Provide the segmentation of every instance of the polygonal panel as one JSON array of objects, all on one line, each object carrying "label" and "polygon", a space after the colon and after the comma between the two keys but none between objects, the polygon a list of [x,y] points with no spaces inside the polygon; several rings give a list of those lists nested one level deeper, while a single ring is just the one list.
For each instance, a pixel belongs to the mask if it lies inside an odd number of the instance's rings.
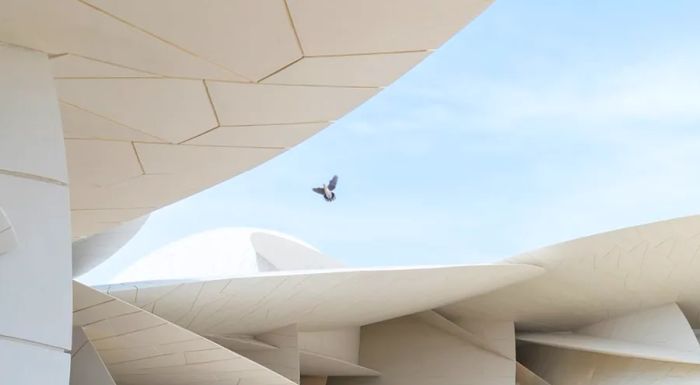
[{"label": "polygonal panel", "polygon": [[123,125],[72,105],[65,103],[60,103],[61,116],[63,125],[64,138],[69,139],[99,139],[125,141],[160,142],[167,142],[164,140],[156,137]]},{"label": "polygonal panel", "polygon": [[202,81],[178,79],[62,79],[56,80],[59,99],[138,130],[175,143],[191,138],[217,125],[207,94]]},{"label": "polygonal panel", "polygon": [[246,0],[234,0],[186,1],[154,0],[145,2],[138,0],[89,0],[89,2],[174,44],[242,75],[251,80],[257,80],[292,62],[302,56],[283,0],[250,1]]},{"label": "polygonal panel", "polygon": [[[94,347],[87,339],[81,327],[77,326],[73,328],[74,340],[71,363],[70,380],[70,385],[114,385],[115,383]],[[80,345],[76,345],[75,341],[80,341]]]},{"label": "polygonal panel", "polygon": [[268,85],[254,85],[234,83],[206,81],[220,121],[221,125],[258,125],[288,123],[323,122],[334,120],[347,113],[379,91],[373,88],[354,88]]},{"label": "polygonal panel", "polygon": [[[120,164],[113,165],[100,159],[104,155],[96,147],[92,165],[88,163],[77,170],[82,171],[82,178],[75,177],[71,186],[71,205],[75,218],[73,238],[79,238],[103,231],[118,224],[141,216],[156,208],[163,206],[239,174],[273,157],[284,150],[278,149],[254,148],[235,148],[161,144],[135,143],[145,171],[154,175],[140,175],[140,168],[137,176],[125,178],[110,184],[98,185],[96,181],[103,181],[115,177],[114,173],[102,175],[98,172],[101,167],[115,167],[115,171],[125,166]],[[131,142],[105,142],[116,148],[131,147]],[[80,159],[78,151],[68,151]],[[104,215],[117,215],[113,219]]]},{"label": "polygonal panel", "polygon": [[697,295],[700,290],[698,251],[700,247],[700,216],[690,216],[598,234],[550,246],[519,255],[508,261],[515,263],[533,263],[545,268],[547,273],[531,281],[441,308],[442,313],[454,318],[477,314],[494,319],[517,319],[518,330],[538,332],[576,329],[596,322],[677,301],[694,328],[700,326],[700,302]]},{"label": "polygonal panel", "polygon": [[54,78],[102,78],[125,77],[157,77],[157,75],[135,70],[120,66],[69,54],[52,58],[50,61]]},{"label": "polygonal panel", "polygon": [[397,79],[426,57],[430,53],[427,51],[381,54],[340,56],[306,57],[277,73],[265,79],[263,83],[306,85],[381,87],[388,85]]},{"label": "polygonal panel", "polygon": [[624,357],[639,358],[649,360],[700,365],[700,354],[644,344],[584,335],[576,333],[524,333],[518,335],[517,340],[525,342],[554,347]]},{"label": "polygonal panel", "polygon": [[526,333],[517,336],[519,340],[537,343],[546,345],[607,354],[674,362],[700,364],[700,345],[687,320],[676,304],[670,304],[636,312],[619,317],[611,318],[579,329],[572,333]]},{"label": "polygonal panel", "polygon": [[134,149],[132,143],[128,142],[105,141],[99,140],[65,139],[69,174],[71,185],[106,186],[127,180],[143,174]]},{"label": "polygonal panel", "polygon": [[493,0],[357,0],[353,1],[331,0],[288,0],[290,12],[304,52],[306,56],[408,51],[436,48],[462,28],[491,4]]},{"label": "polygonal panel", "polygon": [[370,383],[374,385],[392,384],[443,385],[466,384],[515,384],[515,361],[486,352],[431,326],[412,316],[407,316],[369,325],[363,326],[361,331],[360,362],[364,365],[380,372],[381,376],[374,378],[370,381],[355,377],[332,377],[328,380],[329,385],[358,385]]},{"label": "polygonal panel", "polygon": [[156,144],[137,143],[135,145],[146,173],[153,174],[178,174],[196,173],[204,180],[211,178],[226,178],[243,172],[273,157],[281,152],[279,149],[247,148],[235,148],[200,146]]},{"label": "polygonal panel", "polygon": [[[116,317],[132,313],[135,311],[132,306],[107,296],[102,298],[107,302],[98,302],[98,304],[82,308],[78,308],[74,307],[73,314],[73,324],[76,325],[84,326],[109,318]],[[91,339],[91,334],[86,331],[87,336]],[[76,291],[74,287],[73,294],[75,295]],[[92,297],[92,293],[87,295]]]},{"label": "polygonal panel", "polygon": [[[0,142],[0,169],[23,174],[31,174],[67,183],[64,147],[59,145],[62,140],[60,122],[60,114],[56,100],[54,82],[50,74],[50,66],[46,56],[38,52],[2,44],[0,39],[0,101],[0,131],[2,135]],[[0,30],[9,18],[1,9],[4,3],[0,2]]]},{"label": "polygonal panel", "polygon": [[516,384],[521,385],[551,385],[536,374],[518,362],[516,362]]},{"label": "polygonal panel", "polygon": [[133,307],[130,313],[113,317],[95,322],[84,326],[85,333],[92,339],[99,339],[111,337],[117,335],[121,335],[136,330],[155,327],[163,324],[162,320],[144,311],[137,311]]},{"label": "polygonal panel", "polygon": [[458,324],[444,317],[435,311],[431,310],[415,314],[415,317],[432,326],[483,350],[511,360],[515,360],[515,343],[514,326],[511,321],[492,321],[462,322]]},{"label": "polygonal panel", "polygon": [[324,128],[330,123],[322,123],[292,124],[265,125],[255,126],[221,126],[205,134],[186,142],[188,144],[245,147],[290,148],[315,134]]},{"label": "polygonal panel", "polygon": [[75,325],[83,327],[89,341],[101,356],[107,357],[105,361],[110,373],[118,384],[143,385],[164,385],[168,384],[189,385],[214,382],[218,385],[235,385],[244,383],[248,380],[261,384],[293,385],[293,382],[262,366],[191,332],[166,321],[152,314],[76,282],[73,287],[77,303],[85,303],[84,297],[92,298],[88,302],[94,302],[94,296],[102,297],[102,303],[83,310],[75,310]]},{"label": "polygonal panel", "polygon": [[299,347],[301,351],[311,352],[357,364],[359,357],[360,331],[360,327],[349,327],[340,329],[303,332],[299,332]]},{"label": "polygonal panel", "polygon": [[188,175],[143,175],[108,187],[78,186],[71,186],[71,206],[74,210],[91,209],[107,209],[138,208],[150,207],[157,208],[194,193],[207,187],[201,185],[201,181],[190,180]]},{"label": "polygonal panel", "polygon": [[235,148],[200,146],[156,144],[137,143],[135,145],[146,173],[153,174],[198,174],[200,178],[206,180],[210,178],[226,178],[243,172],[279,154],[282,150],[274,149],[248,148]]},{"label": "polygonal panel", "polygon": [[235,176],[279,154],[282,150],[276,149],[241,148],[136,143],[135,145],[147,173],[157,173],[150,175],[144,175],[105,187],[83,186],[71,186],[71,205],[72,209],[127,208],[149,208],[160,207]]},{"label": "polygonal panel", "polygon": [[[200,293],[204,291],[203,287],[207,282],[192,282],[192,285],[181,285],[176,287],[171,291],[154,301],[154,307],[164,310],[157,315],[166,319],[177,320],[185,327],[186,315],[195,307],[200,298]],[[119,291],[110,287],[110,292],[114,295],[118,295]],[[138,285],[131,285],[136,287],[138,291]],[[208,294],[214,294],[209,291]]]},{"label": "polygonal panel", "polygon": [[244,335],[222,336],[218,336],[208,335],[207,338],[229,349],[237,352],[271,350],[276,350],[278,347],[259,341],[253,337]]},{"label": "polygonal panel", "polygon": [[644,344],[682,351],[695,353],[700,359],[700,346],[694,333],[683,313],[675,302],[666,305],[645,310],[606,320],[577,330],[580,334]]},{"label": "polygonal panel", "polygon": [[0,305],[0,334],[68,349],[71,343],[70,328],[71,323],[70,310],[71,305],[70,222],[68,207],[68,187],[0,174],[0,201],[6,214],[12,221],[12,227],[21,245],[0,257]]},{"label": "polygonal panel", "polygon": [[239,352],[248,358],[282,375],[298,384],[300,380],[300,358],[296,325],[290,325],[285,327],[279,328],[256,336],[255,338],[277,348],[272,350],[267,349],[263,350],[259,349]]},{"label": "polygonal panel", "polygon": [[[135,143],[145,171],[152,174],[123,179],[119,182],[103,186],[93,184],[77,183],[71,185],[71,206],[74,211],[105,209],[113,210],[125,221],[139,217],[151,210],[181,199],[241,173],[275,156],[284,150],[278,149],[252,148],[236,148],[201,146]],[[73,238],[87,236],[106,229],[118,223],[88,219],[89,214],[84,213],[75,234]]]},{"label": "polygonal panel", "polygon": [[70,365],[70,355],[61,351],[54,350],[39,346],[22,342],[4,339],[0,339],[0,373],[3,385],[28,384],[64,384],[69,377]]},{"label": "polygonal panel", "polygon": [[223,68],[196,56],[180,48],[163,41],[79,1],[71,0],[5,0],[0,3],[0,15],[9,15],[13,17],[5,17],[0,25],[0,41],[11,43],[54,54],[69,53],[151,73],[175,77],[202,78],[211,78],[241,81],[245,79]]},{"label": "polygonal panel", "polygon": [[356,363],[347,361],[334,357],[313,352],[305,351],[300,351],[300,362],[301,374],[309,376],[378,376],[381,374],[375,370],[361,366]]},{"label": "polygonal panel", "polygon": [[[153,313],[201,334],[227,335],[236,334],[256,334],[294,323],[299,325],[300,330],[327,330],[367,324],[428,309],[463,298],[480,294],[530,278],[543,272],[540,268],[529,265],[504,264],[421,268],[349,269],[243,277],[213,281],[226,285],[219,291],[199,291],[202,282],[164,283],[170,290],[156,286],[151,282],[145,285],[134,283],[139,289],[139,298],[154,291],[159,295]],[[120,291],[112,286],[111,292]]]},{"label": "polygonal panel", "polygon": [[[553,385],[565,384],[570,385],[649,385],[653,384],[674,385],[692,385],[700,383],[700,366],[621,357],[528,344],[519,348],[518,357],[525,366],[539,377]],[[541,385],[543,382],[523,382],[523,385]]]}]

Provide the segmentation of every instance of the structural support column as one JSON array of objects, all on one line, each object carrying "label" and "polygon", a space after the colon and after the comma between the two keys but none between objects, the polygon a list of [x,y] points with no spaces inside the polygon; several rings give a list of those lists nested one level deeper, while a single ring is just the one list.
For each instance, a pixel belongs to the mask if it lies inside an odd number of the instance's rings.
[{"label": "structural support column", "polygon": [[0,254],[0,383],[17,385],[34,384],[54,384],[67,385],[69,378],[72,320],[72,280],[69,196],[65,153],[59,108],[48,59],[45,54],[17,47],[0,44],[0,204],[14,233],[15,241],[4,254]]}]

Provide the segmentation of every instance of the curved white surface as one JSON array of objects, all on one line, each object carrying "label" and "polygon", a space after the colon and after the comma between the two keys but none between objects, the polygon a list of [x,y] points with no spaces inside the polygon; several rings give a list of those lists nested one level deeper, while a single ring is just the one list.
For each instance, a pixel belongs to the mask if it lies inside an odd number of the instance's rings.
[{"label": "curved white surface", "polygon": [[237,352],[250,351],[273,351],[278,349],[278,347],[264,342],[249,336],[211,336],[207,335],[205,337],[229,349]]},{"label": "curved white surface", "polygon": [[[70,355],[66,353],[71,344],[71,272],[69,191],[60,117],[55,87],[51,77],[49,61],[46,55],[6,44],[0,39],[0,205],[9,221],[0,220],[0,343],[0,382],[10,384],[45,384],[67,385],[70,367]],[[2,11],[0,30],[11,16]]]},{"label": "curved white surface", "polygon": [[700,365],[682,364],[624,357],[551,347],[540,345],[530,344],[518,350],[519,360],[533,372],[552,385],[568,384],[587,385],[645,385],[652,384],[675,385],[684,385],[697,384],[700,377]]},{"label": "curved white surface", "polygon": [[315,271],[269,273],[264,275],[199,282],[190,282],[161,286],[143,285],[136,283],[107,287],[110,293],[197,333],[209,335],[254,334],[296,323],[301,331],[331,329],[363,325],[440,306],[531,278],[542,273],[542,269],[532,265],[501,264],[464,266]]},{"label": "curved white surface", "polygon": [[117,384],[146,385],[176,383],[180,385],[198,385],[204,383],[215,383],[219,385],[261,384],[268,385],[291,385],[295,383],[265,367],[192,332],[184,329],[150,313],[139,309],[120,300],[75,282],[74,287],[74,324],[82,327],[88,339],[97,351]]},{"label": "curved white surface", "polygon": [[298,336],[299,346],[300,350],[314,353],[339,359],[345,361],[357,364],[359,359],[359,349],[360,343],[361,327],[349,327],[349,328],[315,331],[300,332]]},{"label": "curved white surface", "polygon": [[425,323],[448,334],[464,341],[476,347],[504,358],[509,359],[515,359],[515,354],[511,351],[505,353],[492,346],[494,343],[486,338],[470,331],[463,327],[454,323],[433,310],[429,310],[415,314],[416,317]]},{"label": "curved white surface", "polygon": [[169,280],[197,280],[236,276],[254,275],[264,271],[313,269],[343,266],[337,262],[323,255],[316,249],[304,242],[291,236],[274,231],[249,228],[220,228],[191,235],[168,244],[140,259],[113,278],[113,282],[127,282]]},{"label": "curved white surface", "polygon": [[110,229],[106,231],[83,239],[77,240],[72,243],[72,257],[73,277],[77,277],[89,271],[109,258],[130,240],[141,228],[148,218],[148,216],[133,220]]},{"label": "curved white surface", "polygon": [[619,317],[612,318],[577,330],[576,333],[596,337],[642,344],[691,354],[700,357],[700,345],[693,330],[682,312],[675,303],[665,305],[632,313]]},{"label": "curved white surface", "polygon": [[679,363],[700,364],[700,354],[676,350],[655,346],[618,340],[609,339],[573,333],[524,333],[516,335],[519,341],[529,342],[543,345],[618,356]]},{"label": "curved white surface", "polygon": [[613,317],[674,302],[678,304],[693,327],[700,328],[700,256],[700,216],[691,216],[622,229],[570,241],[540,249],[511,258],[508,262],[533,264],[545,268],[546,272],[535,279],[441,308],[441,312],[451,318],[476,317],[487,319],[515,319],[518,330],[536,332],[572,330]]},{"label": "curved white surface", "polygon": [[[250,358],[270,367],[286,368],[288,378],[296,378],[297,371],[305,375],[328,377],[328,384],[402,383],[413,380],[450,384],[460,377],[472,380],[547,384],[570,383],[571,379],[582,379],[584,384],[618,384],[656,382],[683,383],[698,378],[700,346],[686,317],[698,320],[693,308],[697,301],[700,240],[700,217],[689,217],[596,235],[535,251],[496,265],[400,268],[269,271],[275,264],[288,269],[333,263],[318,251],[293,240],[260,233],[250,243],[250,275],[220,279],[136,282],[104,287],[111,294],[182,327],[250,354]],[[283,343],[263,339],[267,335],[284,336]],[[515,339],[519,340],[517,357],[527,369],[515,363]],[[192,249],[182,255],[195,255]],[[567,370],[556,367],[560,361]],[[289,333],[278,332],[284,326]],[[680,307],[671,300],[678,299]]]},{"label": "curved white surface", "polygon": [[[366,378],[354,377],[333,377],[329,379],[329,385],[382,385],[415,384],[425,385],[486,384],[511,385],[515,383],[515,362],[484,351],[462,340],[455,338],[414,316],[405,316],[362,327],[359,363],[382,373],[377,377]],[[505,339],[513,347],[515,343],[512,337],[512,330],[497,327],[488,334],[495,340]]]},{"label": "curved white surface", "polygon": [[700,364],[700,346],[694,333],[683,314],[676,304],[668,304],[663,306],[652,308],[599,322],[579,329],[571,333],[524,333],[517,336],[518,340],[536,343],[551,346],[614,355],[680,363]]},{"label": "curved white surface", "polygon": [[313,352],[303,350],[299,352],[301,373],[302,375],[317,376],[380,376],[379,372],[372,369],[361,366],[355,363],[342,360],[341,359]]},{"label": "curved white surface", "polygon": [[77,326],[73,328],[73,342],[71,354],[70,375],[70,385],[116,385],[107,368],[94,347],[85,334],[81,327]]},{"label": "curved white surface", "polygon": [[13,249],[17,246],[17,242],[16,235],[12,227],[12,225],[1,206],[0,208],[0,255],[7,253]]},{"label": "curved white surface", "polygon": [[257,255],[258,259],[263,259],[275,268],[275,270],[305,270],[320,269],[343,268],[343,264],[323,254],[311,246],[289,236],[282,236],[278,233],[272,233],[268,231],[258,231],[251,234],[250,240]]},{"label": "curved white surface", "polygon": [[105,221],[119,223],[134,219],[248,170],[308,138],[376,94],[436,49],[490,5],[491,0],[410,0],[354,1],[216,0],[201,2],[161,0],[7,0],[0,2],[0,14],[7,16],[0,25],[0,41],[49,54],[61,104],[71,186],[71,206],[76,224],[73,235],[76,239],[106,230]]}]

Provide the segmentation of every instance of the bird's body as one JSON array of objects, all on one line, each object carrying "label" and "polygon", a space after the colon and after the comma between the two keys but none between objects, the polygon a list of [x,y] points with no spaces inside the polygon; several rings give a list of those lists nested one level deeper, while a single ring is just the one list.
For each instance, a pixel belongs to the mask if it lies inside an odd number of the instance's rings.
[{"label": "bird's body", "polygon": [[324,183],[323,187],[324,193],[324,198],[329,201],[331,201],[335,199],[335,195]]},{"label": "bird's body", "polygon": [[322,187],[314,188],[312,190],[317,193],[323,195],[324,199],[328,202],[335,200],[336,196],[334,192],[337,183],[338,177],[334,176],[327,185],[323,183]]}]

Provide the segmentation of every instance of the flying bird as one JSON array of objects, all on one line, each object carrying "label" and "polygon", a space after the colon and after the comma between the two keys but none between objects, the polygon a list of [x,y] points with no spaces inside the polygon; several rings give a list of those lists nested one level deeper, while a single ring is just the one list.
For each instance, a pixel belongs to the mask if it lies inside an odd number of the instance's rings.
[{"label": "flying bird", "polygon": [[313,188],[312,190],[317,193],[323,195],[324,199],[328,202],[335,200],[335,194],[333,191],[335,190],[338,179],[337,174],[329,181],[328,185],[325,184],[321,187]]}]

